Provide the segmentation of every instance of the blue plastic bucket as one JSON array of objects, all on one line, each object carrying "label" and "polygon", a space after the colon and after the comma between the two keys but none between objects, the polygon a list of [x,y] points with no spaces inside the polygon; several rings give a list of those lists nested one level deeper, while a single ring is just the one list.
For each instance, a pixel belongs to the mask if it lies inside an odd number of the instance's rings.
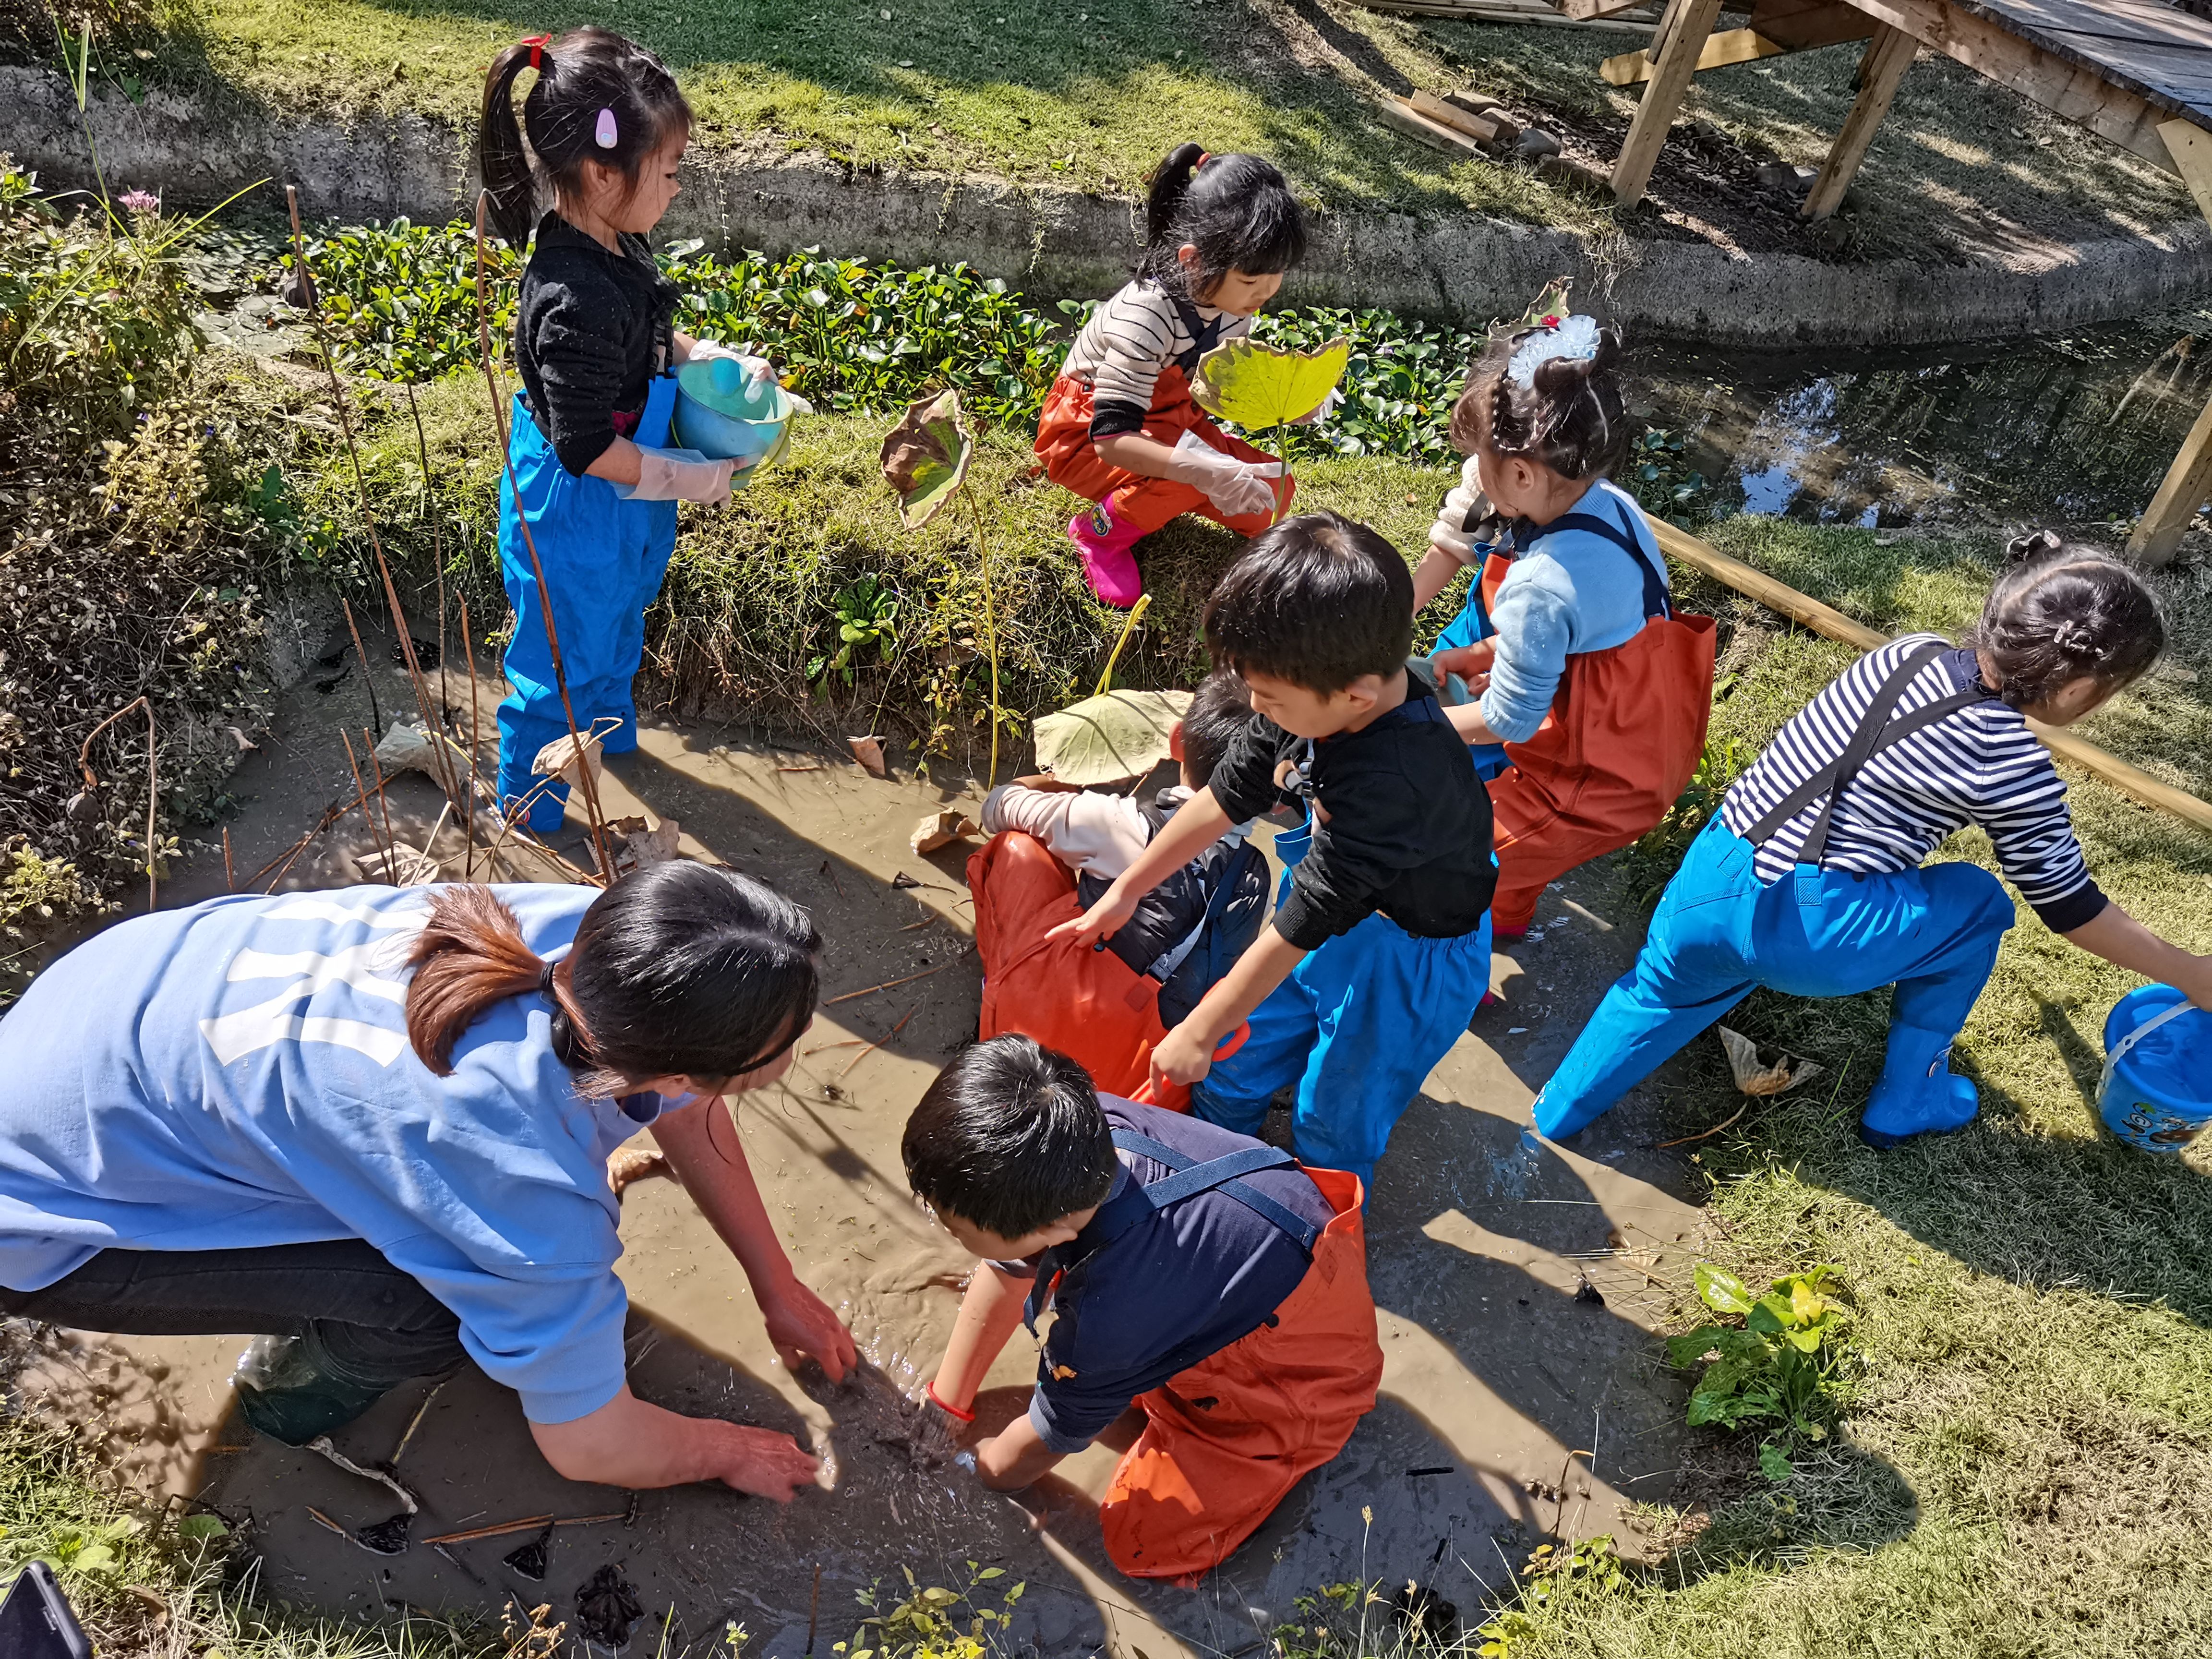
[{"label": "blue plastic bucket", "polygon": [[2108,1016],[2103,1034],[2107,1056],[2099,1091],[2099,1114],[2117,1138],[2141,1150],[2156,1153],[2179,1153],[2212,1121],[2212,1016],[2194,1008],[2179,989],[2161,984],[2137,988],[2119,1000]]}]

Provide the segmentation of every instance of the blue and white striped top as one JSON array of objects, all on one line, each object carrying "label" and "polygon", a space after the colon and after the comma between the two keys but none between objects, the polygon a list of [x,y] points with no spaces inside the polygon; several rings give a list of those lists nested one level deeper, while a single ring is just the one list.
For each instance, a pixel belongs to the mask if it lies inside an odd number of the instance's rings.
[{"label": "blue and white striped top", "polygon": [[[2001,867],[2048,927],[2063,933],[2092,921],[2107,902],[2087,872],[2066,802],[2066,786],[2019,710],[1993,697],[1968,705],[1873,754],[1834,811],[1823,865],[1870,875],[1916,869],[1939,842],[1970,823],[1989,834]],[[1905,658],[1939,636],[1908,635],[1864,655],[1794,716],[1729,791],[1721,815],[1730,832],[1743,836],[1807,780],[1840,757],[1879,689]],[[1891,713],[1906,714],[1976,684],[1980,671],[1972,651],[1952,650],[1926,664],[1911,679]],[[1822,793],[1804,806],[1759,848],[1755,867],[1761,882],[1771,884],[1789,873],[1827,797]]]}]

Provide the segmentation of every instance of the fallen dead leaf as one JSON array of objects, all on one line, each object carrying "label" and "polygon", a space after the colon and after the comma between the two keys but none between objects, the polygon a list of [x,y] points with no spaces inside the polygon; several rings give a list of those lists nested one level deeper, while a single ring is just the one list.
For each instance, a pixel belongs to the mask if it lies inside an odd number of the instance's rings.
[{"label": "fallen dead leaf", "polygon": [[920,820],[909,837],[909,848],[919,855],[932,853],[957,840],[981,834],[980,826],[957,809],[944,809],[927,815]]},{"label": "fallen dead leaf", "polygon": [[856,761],[872,776],[880,779],[886,778],[888,774],[880,737],[873,735],[848,737],[848,746]]},{"label": "fallen dead leaf", "polygon": [[1725,1026],[1716,1028],[1728,1056],[1735,1085],[1742,1093],[1758,1097],[1776,1095],[1820,1074],[1824,1068],[1813,1061],[1799,1060],[1793,1064],[1790,1056],[1782,1054],[1771,1065],[1760,1062],[1758,1046],[1753,1040]]}]

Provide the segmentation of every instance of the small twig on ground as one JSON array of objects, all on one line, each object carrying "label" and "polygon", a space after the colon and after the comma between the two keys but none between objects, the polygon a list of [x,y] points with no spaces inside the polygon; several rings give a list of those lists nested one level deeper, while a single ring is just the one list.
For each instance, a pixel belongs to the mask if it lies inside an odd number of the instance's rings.
[{"label": "small twig on ground", "polygon": [[149,885],[149,915],[156,908],[157,890],[155,872],[156,844],[155,840],[157,793],[157,733],[154,712],[149,698],[143,694],[102,720],[85,738],[80,749],[79,767],[88,793],[97,790],[100,784],[88,763],[91,744],[104,730],[135,710],[143,709],[148,725],[147,769],[149,797],[145,846]]},{"label": "small twig on ground", "polygon": [[827,1000],[822,1006],[830,1006],[908,983],[942,970],[965,955],[964,951],[947,962],[905,977],[884,982]]},{"label": "small twig on ground", "polygon": [[349,1541],[355,1541],[349,1530],[329,1517],[314,1506],[306,1506],[306,1513],[317,1523]]},{"label": "small twig on ground", "polygon": [[372,724],[377,733],[380,734],[383,729],[380,707],[374,692],[371,666],[348,601],[341,595],[342,609],[361,664],[372,714]]},{"label": "small twig on ground", "polygon": [[780,766],[775,769],[779,773],[805,773],[825,771],[827,768],[820,764],[801,766]]},{"label": "small twig on ground", "polygon": [[802,1051],[802,1057],[808,1057],[818,1053],[867,1043],[871,1040],[856,1037],[815,1046]]},{"label": "small twig on ground", "polygon": [[464,1542],[538,1528],[555,1522],[556,1517],[548,1513],[494,1524],[489,1526],[447,1533],[421,1540],[431,1546]]},{"label": "small twig on ground", "polygon": [[391,860],[388,851],[379,840],[375,817],[368,805],[368,793],[350,743],[349,734],[342,730],[341,737],[356,785],[358,805],[368,824],[372,842],[385,857],[385,866],[387,880],[396,881],[396,866]]},{"label": "small twig on ground", "polygon": [[389,1461],[394,1468],[398,1465],[438,1395],[445,1384],[441,1380],[426,1395],[403,1433]]},{"label": "small twig on ground", "polygon": [[915,922],[902,927],[896,931],[913,931],[930,926],[933,922],[939,920],[938,916],[933,913]]},{"label": "small twig on ground", "polygon": [[[376,756],[374,738],[368,738],[365,743],[376,786],[375,796],[382,818],[388,857],[396,861],[396,837],[392,830],[386,793],[386,781]],[[395,862],[393,872],[394,885],[398,884]]]},{"label": "small twig on ground", "polygon": [[896,1036],[922,1005],[918,1001],[890,1030],[884,1036],[870,1043],[851,1060],[839,1074],[840,1079],[848,1074],[871,1053]]},{"label": "small twig on ground", "polygon": [[1695,1134],[1656,1144],[1655,1149],[1665,1149],[1695,1143],[1715,1136],[1731,1127],[1745,1115],[1750,1103],[1747,1099],[1735,1112],[1722,1122],[1706,1130]]},{"label": "small twig on ground", "polygon": [[842,902],[845,897],[841,884],[838,880],[831,860],[825,858],[820,867],[820,872],[828,874]]},{"label": "small twig on ground", "polygon": [[234,893],[237,890],[236,886],[230,836],[228,826],[224,826],[222,831],[222,842],[223,853],[227,891]]}]

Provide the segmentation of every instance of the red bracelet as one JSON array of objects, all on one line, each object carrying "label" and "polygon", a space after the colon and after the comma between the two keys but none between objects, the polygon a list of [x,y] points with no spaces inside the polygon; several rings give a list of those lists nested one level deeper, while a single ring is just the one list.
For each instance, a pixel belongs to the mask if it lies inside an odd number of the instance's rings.
[{"label": "red bracelet", "polygon": [[936,1393],[933,1380],[925,1385],[925,1392],[930,1402],[956,1419],[964,1424],[972,1424],[977,1419],[974,1410],[963,1410],[950,1404]]}]

